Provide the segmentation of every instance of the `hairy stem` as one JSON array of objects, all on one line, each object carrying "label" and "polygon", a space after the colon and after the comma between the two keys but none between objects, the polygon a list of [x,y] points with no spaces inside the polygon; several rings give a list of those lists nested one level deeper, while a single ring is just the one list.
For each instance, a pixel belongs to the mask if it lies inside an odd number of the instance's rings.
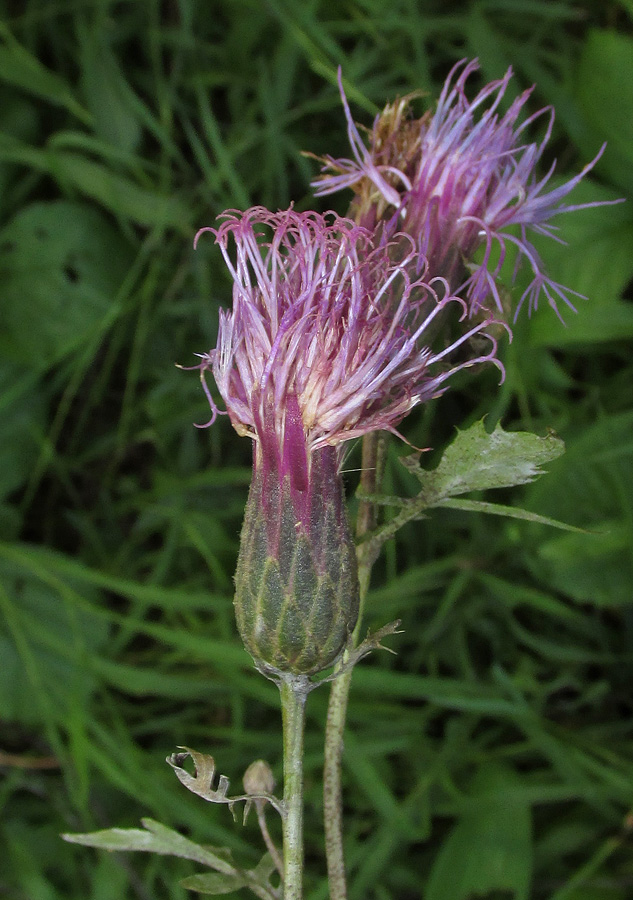
[{"label": "hairy stem", "polygon": [[[330,900],[346,900],[347,893],[343,846],[341,763],[343,748],[343,739],[352,672],[351,670],[337,677],[332,683],[326,723],[323,778],[325,843],[330,894]],[[386,444],[383,436],[372,432],[364,437],[362,443],[362,469],[360,483],[365,494],[376,494],[382,479]],[[362,612],[370,581],[375,555],[369,543],[361,543],[358,547],[359,582],[360,588],[360,610],[358,622],[354,634],[354,644],[357,644],[361,628]],[[356,534],[360,540],[376,527],[376,508],[373,503],[362,501],[359,507]]]},{"label": "hairy stem", "polygon": [[283,900],[303,900],[303,763],[305,718],[305,705],[309,684],[307,676],[287,676],[280,684],[283,726],[284,814],[282,819],[283,825]]}]

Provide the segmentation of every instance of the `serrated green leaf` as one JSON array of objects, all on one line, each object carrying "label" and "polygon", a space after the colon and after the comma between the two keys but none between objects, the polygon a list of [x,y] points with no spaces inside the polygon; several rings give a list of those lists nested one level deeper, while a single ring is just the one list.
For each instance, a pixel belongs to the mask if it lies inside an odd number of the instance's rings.
[{"label": "serrated green leaf", "polygon": [[[542,473],[541,466],[564,453],[564,443],[553,434],[543,437],[524,432],[506,432],[498,425],[491,435],[487,433],[482,420],[463,431],[458,431],[457,437],[444,453],[436,470],[424,471],[419,464],[420,455],[416,453],[401,460],[402,464],[422,483],[422,489],[415,498],[400,498],[401,511],[387,524],[368,539],[378,547],[391,537],[406,523],[424,517],[425,510],[440,506],[450,506],[450,497],[474,491],[514,486],[532,481]],[[522,511],[503,512],[501,507],[494,504],[486,504],[480,511],[539,521],[533,514]],[[388,497],[385,505],[394,505],[394,498]],[[476,509],[463,503],[453,507]]]},{"label": "serrated green leaf", "polygon": [[208,849],[191,841],[173,830],[149,818],[143,818],[142,822],[144,829],[128,829],[114,828],[83,834],[63,834],[62,838],[68,842],[110,851],[126,851],[147,852],[178,857],[194,861],[215,869],[223,875],[234,876],[238,873],[235,867]]},{"label": "serrated green leaf", "polygon": [[499,424],[491,434],[487,433],[482,419],[466,430],[459,431],[454,441],[449,445],[436,469],[427,472],[419,467],[419,454],[404,458],[402,462],[408,470],[418,478],[423,486],[421,494],[426,498],[428,506],[433,506],[445,498],[470,492],[514,486],[531,482],[542,473],[541,466],[564,453],[564,443],[554,434],[542,437],[526,432],[505,432]]},{"label": "serrated green leaf", "polygon": [[225,875],[210,873],[202,873],[186,877],[179,882],[181,886],[189,890],[197,891],[199,893],[211,895],[219,895],[232,893],[247,885],[247,880],[241,875]]}]

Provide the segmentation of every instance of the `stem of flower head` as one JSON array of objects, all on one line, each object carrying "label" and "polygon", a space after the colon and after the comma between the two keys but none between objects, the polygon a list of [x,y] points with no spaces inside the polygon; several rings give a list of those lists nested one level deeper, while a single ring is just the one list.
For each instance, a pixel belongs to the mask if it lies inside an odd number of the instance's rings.
[{"label": "stem of flower head", "polygon": [[283,877],[283,862],[282,857],[269,832],[265,816],[265,807],[266,801],[258,800],[255,804],[257,819],[264,842],[279,873]]},{"label": "stem of flower head", "polygon": [[342,815],[341,759],[343,747],[343,737],[352,672],[351,670],[334,679],[331,685],[325,732],[323,784],[325,845],[330,895],[331,900],[346,900],[347,895],[343,843]]},{"label": "stem of flower head", "polygon": [[286,675],[280,681],[280,688],[283,726],[284,814],[282,818],[283,830],[283,900],[303,900],[303,759],[305,720],[305,701],[310,688],[307,676]]},{"label": "stem of flower head", "polygon": [[[343,739],[352,671],[348,670],[332,682],[325,731],[323,788],[324,794],[324,820],[325,840],[330,896],[330,900],[346,900],[347,893],[343,846],[341,767]],[[362,458],[361,487],[364,493],[371,495],[376,493],[382,480],[386,447],[386,436],[374,432],[364,436],[362,443]],[[363,542],[357,548],[360,591],[360,610],[358,620],[353,636],[353,644],[357,645],[360,632],[364,602],[368,591],[372,567],[375,561],[375,552],[369,542]],[[376,505],[368,501],[361,501],[358,514],[356,533],[359,539],[376,527]]]}]

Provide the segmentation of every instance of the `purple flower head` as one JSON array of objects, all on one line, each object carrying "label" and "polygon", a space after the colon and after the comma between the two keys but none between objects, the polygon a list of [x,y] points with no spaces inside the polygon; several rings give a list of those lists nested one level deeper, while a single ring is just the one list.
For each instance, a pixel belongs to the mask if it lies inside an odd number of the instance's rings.
[{"label": "purple flower head", "polygon": [[[576,293],[549,278],[528,235],[530,231],[556,238],[549,220],[558,214],[600,204],[592,203],[569,205],[562,201],[597,162],[605,147],[580,173],[558,188],[546,190],[555,168],[554,162],[545,176],[539,179],[534,172],[550,137],[555,113],[547,107],[518,123],[532,89],[523,92],[503,114],[499,108],[513,73],[510,68],[501,80],[490,82],[470,102],[466,95],[466,81],[478,68],[477,61],[461,61],[450,71],[435,111],[415,121],[407,117],[411,96],[387,106],[374,122],[367,149],[352,118],[339,74],[339,82],[354,159],[324,158],[323,175],[313,182],[318,197],[351,186],[358,193],[353,208],[359,221],[373,228],[381,222],[382,232],[389,241],[395,232],[405,232],[415,240],[420,256],[426,259],[427,273],[445,277],[455,290],[466,297],[471,315],[492,300],[503,311],[497,280],[509,243],[518,249],[517,265],[523,258],[532,269],[532,280],[517,304],[517,313],[526,299],[530,311],[536,308],[542,291],[556,312],[558,299],[574,308],[567,295]],[[548,119],[545,135],[539,144],[525,141],[525,130],[542,115]],[[479,250],[484,258],[479,262],[472,261]]]},{"label": "purple flower head", "polygon": [[[391,259],[389,245],[372,246],[370,231],[334,214],[298,213],[291,209],[274,214],[260,207],[243,212],[228,211],[220,227],[201,229],[213,233],[233,280],[233,303],[231,311],[221,311],[217,348],[202,356],[201,375],[210,367],[234,428],[259,444],[266,459],[277,458],[282,472],[309,464],[310,454],[319,448],[338,445],[377,429],[393,430],[413,407],[444,392],[448,378],[459,369],[495,358],[496,342],[485,331],[488,320],[466,330],[454,342],[435,350],[431,346],[434,322],[449,307],[456,307],[462,319],[467,312],[463,301],[451,294],[445,279],[410,279],[417,254],[411,238],[406,238],[408,252],[396,262]],[[480,357],[469,355],[470,338],[481,331],[490,339],[490,350]],[[217,409],[208,392],[214,421]]]},{"label": "purple flower head", "polygon": [[[246,647],[264,672],[312,674],[330,665],[345,647],[356,622],[359,605],[355,547],[347,519],[340,471],[341,449],[346,442],[377,429],[393,430],[413,407],[444,392],[448,378],[458,370],[487,360],[496,363],[496,341],[485,329],[491,320],[472,324],[457,339],[435,346],[453,308],[463,320],[468,311],[464,301],[452,295],[444,278],[425,281],[413,239],[399,235],[374,247],[372,232],[334,214],[298,213],[291,209],[274,214],[258,206],[243,213],[228,210],[218,228],[201,229],[213,233],[233,280],[232,310],[221,311],[216,349],[201,356],[200,371],[214,419],[218,411],[203,378],[210,368],[234,428],[254,441],[254,468],[240,544],[234,601],[238,626]],[[471,338],[482,335],[490,340],[485,354],[473,354]]]}]

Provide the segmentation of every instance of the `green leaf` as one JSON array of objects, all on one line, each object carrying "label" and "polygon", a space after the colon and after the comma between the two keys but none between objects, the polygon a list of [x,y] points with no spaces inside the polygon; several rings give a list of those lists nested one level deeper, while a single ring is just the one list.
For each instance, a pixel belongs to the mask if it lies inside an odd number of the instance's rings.
[{"label": "green leaf", "polygon": [[602,171],[606,172],[619,184],[628,189],[633,188],[632,168],[633,164],[633,38],[613,30],[593,29],[589,31],[580,56],[577,77],[577,96],[586,120],[599,140],[608,142],[607,152],[599,164]]},{"label": "green leaf", "polygon": [[187,877],[180,883],[183,887],[203,893],[216,895],[231,893],[247,885],[258,897],[268,900],[275,895],[267,879],[274,869],[269,854],[265,854],[253,871],[241,871],[230,863],[230,851],[224,848],[215,851],[206,846],[196,844],[168,827],[149,818],[143,818],[142,822],[144,829],[126,829],[114,828],[85,834],[63,834],[62,838],[68,842],[110,851],[127,851],[146,852],[177,857],[194,861],[214,869],[217,873],[202,873]]},{"label": "green leaf", "polygon": [[189,233],[192,213],[188,204],[175,195],[150,187],[145,187],[105,165],[87,158],[83,154],[50,148],[43,150],[31,147],[7,135],[0,134],[0,160],[19,164],[47,174],[56,180],[65,193],[75,190],[95,201],[116,216],[146,227],[179,229],[183,233]]},{"label": "green leaf", "polygon": [[190,876],[183,879],[179,882],[182,887],[204,894],[215,895],[227,894],[232,893],[247,885],[247,881],[243,876],[238,874],[232,876],[209,873],[203,873]]},{"label": "green leaf", "polygon": [[[76,608],[66,599],[63,585],[59,594],[48,586],[28,576],[17,577],[14,571],[2,564],[0,568],[0,607],[3,613],[0,628],[0,716],[4,720],[34,725],[48,720],[67,724],[71,715],[79,715],[86,706],[96,685],[96,678],[89,670],[89,658],[104,646],[110,633],[109,625],[93,612]],[[25,698],[33,698],[32,702],[25,702]]]},{"label": "green leaf", "polygon": [[356,690],[374,699],[378,696],[383,700],[391,698],[410,700],[423,700],[442,708],[464,711],[497,718],[509,717],[513,718],[523,713],[517,704],[501,695],[498,689],[479,683],[451,678],[413,675],[376,668],[359,666],[354,673]]},{"label": "green leaf", "polygon": [[115,299],[126,272],[131,256],[128,246],[119,233],[98,210],[78,202],[57,201],[33,204],[21,210],[0,233],[0,276],[3,282],[3,302],[0,311],[0,350],[13,360],[40,369],[52,363],[105,327],[116,311]]},{"label": "green leaf", "polygon": [[[633,275],[633,211],[629,203],[587,209],[560,218],[560,234],[565,244],[539,237],[535,243],[544,260],[548,274],[557,281],[586,296],[587,300],[574,299],[578,314],[560,308],[565,324],[561,323],[546,302],[541,304],[537,313],[529,319],[529,341],[532,346],[564,347],[576,344],[633,338],[633,309],[630,303],[619,299]],[[618,199],[621,193],[600,186],[590,181],[584,181],[574,190],[572,203],[585,203]],[[521,281],[519,289],[528,282]],[[522,277],[527,279],[527,270]]]},{"label": "green leaf", "polygon": [[62,838],[68,842],[110,851],[130,851],[147,852],[178,857],[194,861],[215,869],[223,875],[233,877],[237,875],[236,868],[207,848],[193,842],[169,828],[149,818],[145,818],[141,820],[145,830],[113,828],[90,833],[76,834],[63,834]]},{"label": "green leaf", "polygon": [[[10,91],[8,96],[4,96],[7,92],[3,91],[3,98],[0,108],[0,134],[10,134],[17,142],[37,143],[40,138],[40,124],[36,102],[16,92]],[[3,198],[3,205],[6,210],[13,208],[11,201],[11,191],[18,166],[0,162],[0,194]]]},{"label": "green leaf", "polygon": [[170,227],[177,228],[183,232],[188,230],[191,219],[191,210],[178,197],[140,186],[128,178],[113,171],[106,166],[88,159],[79,154],[68,152],[50,153],[49,170],[63,187],[70,186],[99,203],[116,215],[147,227],[165,228]]},{"label": "green leaf", "polygon": [[243,887],[247,887],[254,893],[263,900],[271,900],[278,895],[270,883],[270,877],[276,868],[269,853],[266,852],[254,870],[243,871],[239,870],[233,875],[205,873],[201,873],[190,876],[180,881],[180,885],[184,888],[206,894],[218,895],[231,893]]},{"label": "green leaf", "polygon": [[90,124],[91,116],[79,103],[73,95],[71,89],[61,77],[48,69],[13,37],[4,24],[0,23],[0,79],[18,88],[43,98],[56,105],[65,107],[85,124]]},{"label": "green leaf", "polygon": [[588,602],[607,607],[629,606],[631,602],[631,566],[623,566],[623,561],[630,556],[631,543],[630,528],[624,523],[613,521],[600,523],[601,533],[564,535],[544,542],[539,547],[538,556],[544,571],[550,573],[550,586],[581,603]]},{"label": "green leaf", "polygon": [[142,134],[139,121],[132,109],[134,99],[105,33],[97,28],[80,30],[82,88],[88,107],[94,118],[94,130],[96,134],[116,147],[127,151],[133,151],[138,147]]},{"label": "green leaf", "polygon": [[617,518],[628,519],[633,508],[633,483],[630,476],[633,465],[633,410],[616,415],[603,416],[569,444],[565,456],[552,463],[550,480],[531,485],[526,492],[529,508],[537,508],[546,514],[563,518],[577,524],[593,528],[603,521]]},{"label": "green leaf", "polygon": [[565,595],[582,603],[590,602],[603,606],[623,606],[630,603],[633,578],[633,561],[630,550],[633,542],[633,485],[631,478],[633,463],[633,413],[629,412],[615,416],[605,416],[570,445],[565,456],[553,463],[548,483],[531,485],[526,496],[526,505],[542,513],[590,529],[592,533],[552,536],[535,532],[537,544],[529,564],[536,578]]},{"label": "green leaf", "polygon": [[[588,304],[582,300],[574,300],[578,313],[558,309],[564,314],[565,326],[561,323],[553,309],[548,306],[538,310],[538,315],[533,317],[530,327],[530,344],[535,347],[569,347],[573,345],[630,339],[633,335],[633,310],[630,302],[619,299],[615,296],[600,305],[594,301],[598,292],[590,291]],[[620,247],[629,250],[633,255],[633,229],[621,232]],[[576,289],[576,280],[566,280],[562,278],[559,282]],[[582,253],[570,255],[570,259],[574,260],[582,258]],[[553,271],[548,267],[548,272],[553,275]],[[607,258],[612,258],[609,252]]]},{"label": "green leaf", "polygon": [[419,468],[419,453],[402,459],[406,468],[416,476],[423,486],[421,494],[427,498],[429,507],[435,505],[442,499],[469,492],[506,487],[531,482],[542,473],[541,466],[564,453],[564,443],[553,434],[543,437],[525,432],[506,432],[498,424],[492,434],[487,433],[482,419],[466,430],[459,431],[454,441],[449,445],[436,469],[429,472]]},{"label": "green leaf", "polygon": [[468,808],[443,844],[434,862],[425,893],[425,900],[468,900],[494,892],[508,892],[512,900],[528,900],[532,870],[532,846],[530,806],[521,791],[523,784],[520,778],[510,769],[487,765],[478,774],[474,780],[471,795],[472,805]]},{"label": "green leaf", "polygon": [[455,509],[472,512],[479,512],[527,521],[537,524],[541,524],[567,531],[573,532],[586,533],[586,530],[548,517],[542,516],[530,511],[502,504],[498,504],[481,501],[447,499],[442,501],[437,505],[443,508]]},{"label": "green leaf", "polygon": [[255,868],[248,873],[254,881],[266,887],[269,887],[269,880],[271,875],[276,871],[276,867],[271,855],[267,852],[262,857],[260,861]]},{"label": "green leaf", "polygon": [[[465,430],[458,432],[457,437],[444,453],[437,468],[428,472],[419,466],[420,453],[403,458],[400,462],[422,483],[422,489],[415,498],[370,498],[375,502],[401,506],[401,511],[383,527],[370,536],[369,540],[378,547],[406,523],[423,516],[425,509],[449,505],[448,501],[451,496],[494,488],[508,487],[532,481],[542,473],[540,466],[564,453],[564,443],[553,434],[543,437],[525,432],[510,433],[497,426],[492,434],[487,434],[482,420]],[[528,514],[515,512],[514,518],[530,518]],[[491,512],[494,504],[488,504],[484,511]],[[496,514],[503,514],[500,507],[495,507]]]},{"label": "green leaf", "polygon": [[0,444],[0,498],[4,497],[21,486],[31,473],[39,452],[39,443],[44,433],[46,404],[41,392],[30,380],[25,378],[22,367],[8,364],[0,360],[0,433],[2,437]]}]

